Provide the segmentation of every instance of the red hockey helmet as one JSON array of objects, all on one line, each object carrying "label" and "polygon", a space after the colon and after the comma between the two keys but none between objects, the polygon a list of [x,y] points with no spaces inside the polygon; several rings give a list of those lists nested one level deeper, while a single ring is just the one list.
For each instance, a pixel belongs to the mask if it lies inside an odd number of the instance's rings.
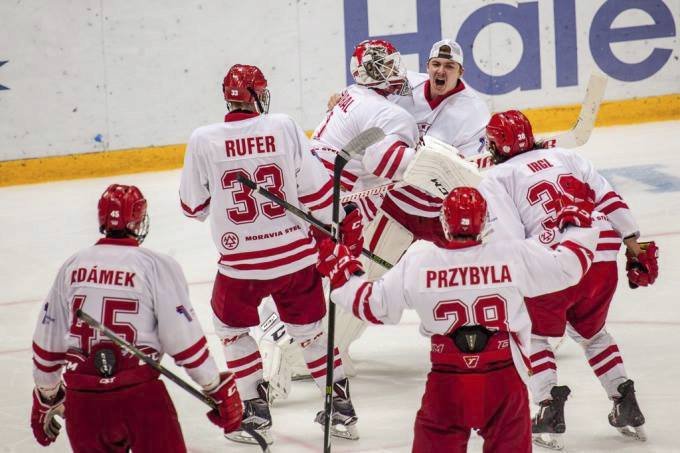
[{"label": "red hockey helmet", "polygon": [[249,65],[236,64],[230,68],[223,80],[222,88],[225,100],[229,102],[255,103],[260,113],[268,113],[270,98],[267,86],[267,81],[262,72],[258,67]]},{"label": "red hockey helmet", "polygon": [[486,135],[487,147],[494,156],[496,162],[501,162],[521,153],[533,149],[534,145],[534,139],[531,124],[525,115],[521,112],[517,110],[509,110],[509,111],[497,113],[492,116],[486,128]]},{"label": "red hockey helmet", "polygon": [[407,79],[405,66],[398,51],[389,41],[375,39],[363,41],[356,46],[350,61],[350,69],[356,83],[374,89],[383,90],[392,94],[406,95],[411,91]]},{"label": "red hockey helmet", "polygon": [[124,232],[133,236],[141,243],[147,235],[148,229],[147,202],[140,190],[135,186],[111,184],[104,192],[101,196],[98,203],[98,213],[100,229],[100,233],[108,233],[116,231]]},{"label": "red hockey helmet", "polygon": [[475,240],[480,241],[480,235],[484,227],[486,218],[487,204],[484,198],[477,189],[470,187],[459,187],[452,190],[443,201],[442,208],[440,214],[440,220],[447,240],[453,241],[455,236],[470,236],[475,238]]}]

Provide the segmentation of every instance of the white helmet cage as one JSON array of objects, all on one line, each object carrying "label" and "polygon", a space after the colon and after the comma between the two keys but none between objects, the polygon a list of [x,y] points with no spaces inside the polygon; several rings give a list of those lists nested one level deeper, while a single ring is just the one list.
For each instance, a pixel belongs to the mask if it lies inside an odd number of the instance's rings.
[{"label": "white helmet cage", "polygon": [[397,95],[409,95],[410,89],[406,75],[406,68],[402,61],[400,53],[396,51],[389,53],[388,49],[382,45],[368,44],[358,59],[356,50],[351,60],[351,71],[356,83],[371,88],[385,90]]}]

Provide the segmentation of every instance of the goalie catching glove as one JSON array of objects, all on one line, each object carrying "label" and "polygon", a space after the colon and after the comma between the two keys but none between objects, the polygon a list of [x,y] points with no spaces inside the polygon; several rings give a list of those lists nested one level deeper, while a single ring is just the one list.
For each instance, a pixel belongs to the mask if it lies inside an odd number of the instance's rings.
[{"label": "goalie catching glove", "polygon": [[629,250],[626,251],[626,259],[627,257],[626,270],[630,288],[635,289],[640,286],[648,286],[653,284],[658,276],[658,248],[654,241],[638,243],[642,251],[636,256]]},{"label": "goalie catching glove", "polygon": [[55,419],[55,415],[59,415],[63,417],[64,410],[65,392],[61,383],[54,395],[44,396],[38,388],[34,388],[33,393],[33,402],[31,414],[31,427],[35,438],[40,445],[47,446],[55,441],[59,433],[61,426],[59,422]]},{"label": "goalie catching glove", "polygon": [[222,372],[219,376],[219,380],[213,388],[204,390],[204,393],[215,401],[217,408],[212,410],[206,414],[210,421],[223,429],[225,433],[229,433],[238,430],[241,424],[243,410],[241,400],[236,385],[233,372]]},{"label": "goalie catching glove", "polygon": [[340,287],[346,283],[352,275],[358,274],[359,275],[363,274],[363,268],[361,262],[351,254],[347,246],[340,244],[336,244],[327,238],[319,245],[319,255],[317,263],[317,269],[321,274],[330,278],[331,284],[331,288],[336,288]]}]

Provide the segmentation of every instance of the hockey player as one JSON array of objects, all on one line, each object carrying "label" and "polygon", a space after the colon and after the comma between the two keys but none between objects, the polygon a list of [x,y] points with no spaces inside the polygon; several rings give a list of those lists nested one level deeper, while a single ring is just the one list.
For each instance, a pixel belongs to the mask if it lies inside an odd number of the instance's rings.
[{"label": "hockey player", "polygon": [[148,232],[147,202],[137,187],[113,184],[104,191],[98,203],[99,229],[105,236],[94,245],[73,255],[61,267],[40,314],[33,338],[34,389],[31,422],[34,438],[45,447],[56,440],[60,427],[54,415],[64,416],[71,449],[76,452],[106,451],[165,452],[186,452],[176,412],[158,372],[107,339],[75,316],[79,308],[158,361],[167,352],[219,406],[207,414],[212,422],[229,432],[240,427],[242,407],[232,372],[219,373],[207,347],[205,336],[189,300],[187,284],[180,266],[170,257],[139,247]]},{"label": "hockey player", "polygon": [[532,237],[549,248],[560,241],[560,235],[556,228],[556,216],[564,194],[579,198],[581,204],[595,209],[601,214],[594,216],[600,233],[592,268],[577,286],[558,293],[545,295],[528,300],[527,305],[533,322],[531,356],[533,375],[531,381],[532,396],[539,405],[539,411],[533,421],[533,429],[537,442],[553,448],[563,447],[559,434],[565,431],[564,404],[571,390],[566,386],[557,386],[556,362],[548,338],[563,336],[567,321],[572,326],[592,368],[614,405],[608,421],[623,433],[644,438],[642,427],[645,421],[636,401],[633,381],[628,378],[617,344],[605,327],[607,313],[617,285],[617,269],[616,256],[622,241],[626,247],[628,277],[631,287],[646,286],[653,283],[658,273],[657,256],[658,250],[654,242],[638,243],[639,228],[626,203],[588,161],[575,152],[565,149],[536,149],[530,121],[520,112],[512,110],[493,115],[486,129],[488,147],[497,165],[489,170],[480,185],[480,190],[488,200],[490,213],[495,220],[490,227],[497,239]]},{"label": "hockey player", "polygon": [[[224,122],[197,128],[190,137],[181,176],[180,197],[184,215],[203,221],[210,215],[212,236],[220,257],[211,303],[216,331],[222,341],[228,368],[235,372],[239,392],[244,401],[243,424],[259,431],[271,442],[269,431],[272,422],[268,404],[268,385],[263,380],[262,357],[248,328],[259,325],[258,306],[264,298],[271,295],[288,333],[300,346],[309,371],[320,389],[325,387],[327,338],[322,325],[326,309],[320,274],[316,271],[317,247],[306,223],[287,213],[285,209],[265,199],[255,197],[253,191],[239,181],[239,176],[245,176],[293,205],[308,209],[323,222],[331,223],[332,183],[323,166],[311,153],[309,141],[293,119],[284,114],[268,114],[269,94],[265,77],[258,67],[238,64],[230,68],[223,81],[223,94],[229,110]],[[334,364],[333,435],[356,438],[356,415],[350,399],[348,381],[344,374],[342,363],[336,348]],[[340,228],[344,239],[360,240],[360,235],[352,235],[350,230],[360,228],[360,213],[346,215]],[[226,435],[233,440],[252,443],[253,439],[242,432]]]},{"label": "hockey player", "polygon": [[[567,206],[559,212],[556,222],[559,228],[566,228],[562,241],[553,251],[530,240],[521,240],[480,244],[486,215],[486,202],[475,188],[461,187],[452,190],[442,203],[441,220],[448,242],[445,248],[409,249],[396,266],[374,283],[353,275],[362,265],[342,246],[326,241],[321,244],[318,269],[331,279],[333,301],[355,316],[372,324],[397,324],[406,308],[415,310],[421,319],[420,332],[431,339],[432,370],[428,375],[425,393],[416,419],[413,452],[465,452],[471,429],[476,429],[484,439],[484,452],[531,452],[530,418],[526,385],[529,363],[530,320],[524,304],[524,296],[532,296],[565,288],[577,282],[590,267],[597,239],[597,231],[587,228],[591,222],[589,213],[574,206]],[[582,228],[566,227],[571,224]]]}]

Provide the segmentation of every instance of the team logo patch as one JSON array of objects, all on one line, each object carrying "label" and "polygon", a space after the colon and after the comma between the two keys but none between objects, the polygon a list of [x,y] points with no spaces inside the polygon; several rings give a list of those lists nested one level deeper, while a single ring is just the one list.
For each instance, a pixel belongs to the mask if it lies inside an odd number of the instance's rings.
[{"label": "team logo patch", "polygon": [[539,235],[539,240],[541,243],[548,244],[552,242],[555,237],[555,233],[554,230],[546,230]]},{"label": "team logo patch", "polygon": [[476,368],[477,365],[479,361],[479,356],[477,355],[473,355],[475,356],[463,356],[463,358],[468,368]]},{"label": "team logo patch", "polygon": [[222,236],[221,241],[222,244],[224,248],[228,250],[232,250],[238,247],[239,242],[239,238],[238,237],[235,233],[231,232],[227,232]]},{"label": "team logo patch", "polygon": [[188,310],[183,306],[185,305],[180,305],[176,307],[176,312],[185,316],[185,317],[190,323],[193,319],[192,317]]}]

